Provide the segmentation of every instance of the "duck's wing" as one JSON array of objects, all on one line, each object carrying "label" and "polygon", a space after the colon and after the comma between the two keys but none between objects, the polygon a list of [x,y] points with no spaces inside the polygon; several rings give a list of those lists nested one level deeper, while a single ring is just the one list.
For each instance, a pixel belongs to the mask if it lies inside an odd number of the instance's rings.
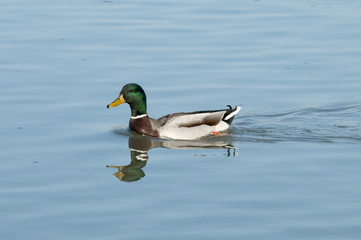
[{"label": "duck's wing", "polygon": [[208,111],[188,112],[170,114],[158,119],[158,123],[162,126],[168,125],[166,126],[185,127],[193,127],[202,125],[215,126],[221,122],[222,120],[229,124],[233,119],[235,115],[240,109],[240,106],[235,108]]},{"label": "duck's wing", "polygon": [[188,127],[186,128],[195,127],[201,125],[215,126],[216,125],[221,121],[225,113],[224,109],[223,111],[217,111],[211,112],[207,111],[203,112],[183,113],[173,114],[168,116],[168,121],[164,124],[175,125],[178,127]]}]

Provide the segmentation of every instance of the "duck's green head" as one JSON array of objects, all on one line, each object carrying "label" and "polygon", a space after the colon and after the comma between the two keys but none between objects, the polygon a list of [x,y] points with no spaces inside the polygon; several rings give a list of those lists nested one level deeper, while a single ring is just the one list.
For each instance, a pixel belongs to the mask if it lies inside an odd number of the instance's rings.
[{"label": "duck's green head", "polygon": [[139,115],[146,114],[147,114],[146,101],[146,96],[144,91],[140,85],[134,83],[130,83],[130,84],[125,85],[121,91],[118,98],[107,106],[107,108],[114,107],[124,103],[128,103],[130,105],[131,109],[131,116],[135,117]]}]

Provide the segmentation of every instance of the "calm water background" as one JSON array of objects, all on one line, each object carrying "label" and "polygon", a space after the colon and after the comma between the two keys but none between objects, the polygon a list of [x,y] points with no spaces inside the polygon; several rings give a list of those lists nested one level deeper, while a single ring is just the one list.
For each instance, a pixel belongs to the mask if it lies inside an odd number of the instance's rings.
[{"label": "calm water background", "polygon": [[[1,1],[0,14],[0,132],[0,227],[0,239],[221,239],[361,239],[361,234],[361,66],[361,2],[309,0],[303,1],[89,1],[82,0],[40,1]],[[156,118],[172,112],[222,108],[228,104],[240,104],[244,107],[235,120],[229,136],[205,139],[191,142],[161,141],[134,136],[126,128],[130,113],[128,105],[106,110],[106,105],[116,98],[122,86],[129,82],[138,82],[147,91],[149,115]],[[149,152],[138,155],[131,148]],[[111,168],[107,165],[125,167]]]}]

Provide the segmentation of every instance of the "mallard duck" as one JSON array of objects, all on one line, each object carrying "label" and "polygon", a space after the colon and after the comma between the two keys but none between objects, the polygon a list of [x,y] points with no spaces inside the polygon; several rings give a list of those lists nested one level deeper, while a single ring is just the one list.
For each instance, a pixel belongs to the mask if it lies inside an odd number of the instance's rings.
[{"label": "mallard duck", "polygon": [[135,83],[131,83],[124,86],[121,91],[118,98],[107,106],[107,108],[115,107],[124,103],[129,103],[131,110],[131,115],[129,123],[129,128],[134,131],[141,134],[153,137],[179,139],[195,139],[210,135],[216,135],[225,130],[228,129],[236,114],[240,111],[241,107],[236,105],[235,109],[228,105],[229,109],[214,110],[208,111],[185,112],[169,114],[158,119],[150,118],[147,113],[146,95],[142,87]]}]

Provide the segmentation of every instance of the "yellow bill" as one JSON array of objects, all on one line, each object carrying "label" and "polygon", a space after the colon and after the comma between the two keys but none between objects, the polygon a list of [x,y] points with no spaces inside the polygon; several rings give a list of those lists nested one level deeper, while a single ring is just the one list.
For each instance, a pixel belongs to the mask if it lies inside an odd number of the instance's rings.
[{"label": "yellow bill", "polygon": [[107,108],[115,107],[126,102],[124,98],[123,99],[123,94],[119,96],[116,100],[111,103],[107,105]]}]

